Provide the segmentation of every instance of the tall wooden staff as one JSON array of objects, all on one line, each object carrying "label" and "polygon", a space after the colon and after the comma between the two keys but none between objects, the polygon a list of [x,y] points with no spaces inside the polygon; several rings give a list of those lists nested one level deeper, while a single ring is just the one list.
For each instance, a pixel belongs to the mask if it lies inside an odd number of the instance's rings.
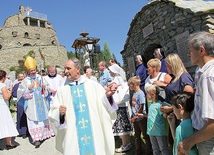
[{"label": "tall wooden staff", "polygon": [[[39,51],[41,58],[43,62],[43,67],[45,64],[45,58],[43,54],[42,55],[42,51],[39,47]],[[42,69],[40,70],[41,80],[41,84],[43,84],[43,78],[42,73]],[[43,87],[42,89],[42,92],[40,93],[44,94],[45,91]],[[42,67],[41,66],[41,68],[42,68]]]}]

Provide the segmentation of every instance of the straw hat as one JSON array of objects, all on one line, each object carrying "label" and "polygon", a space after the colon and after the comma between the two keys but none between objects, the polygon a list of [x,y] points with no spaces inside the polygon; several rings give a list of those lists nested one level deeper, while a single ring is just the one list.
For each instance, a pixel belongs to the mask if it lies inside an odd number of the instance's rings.
[{"label": "straw hat", "polygon": [[36,68],[36,60],[29,56],[28,56],[25,61],[24,65],[28,70],[34,68]]}]

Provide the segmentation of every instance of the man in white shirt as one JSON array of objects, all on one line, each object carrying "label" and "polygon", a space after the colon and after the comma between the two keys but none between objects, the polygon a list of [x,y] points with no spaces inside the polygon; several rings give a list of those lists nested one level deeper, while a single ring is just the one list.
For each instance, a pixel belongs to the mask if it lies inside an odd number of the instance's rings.
[{"label": "man in white shirt", "polygon": [[214,35],[210,33],[206,32],[198,32],[191,35],[189,39],[189,47],[191,60],[192,64],[197,65],[201,68],[198,72],[198,77],[197,88],[196,88],[194,104],[195,104],[194,109],[192,115],[192,125],[196,130],[195,134],[194,134],[180,142],[178,146],[178,151],[188,155],[188,150],[190,150],[192,146],[197,145],[199,153],[199,155],[214,155],[214,98]]}]

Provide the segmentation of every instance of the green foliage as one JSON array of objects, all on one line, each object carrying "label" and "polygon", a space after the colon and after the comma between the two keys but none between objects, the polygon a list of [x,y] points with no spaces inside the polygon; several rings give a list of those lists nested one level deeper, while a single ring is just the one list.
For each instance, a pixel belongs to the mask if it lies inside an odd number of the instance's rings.
[{"label": "green foliage", "polygon": [[[135,139],[133,135],[131,135],[130,138],[130,142],[132,143],[132,147],[129,151],[124,154],[125,153],[115,153],[115,155],[132,155],[136,154],[135,149],[136,149],[135,146]],[[115,142],[115,147],[117,148],[121,147],[122,142],[121,138],[118,138]]]},{"label": "green foliage", "polygon": [[93,64],[94,68],[92,69],[97,70],[98,70],[99,57],[100,53],[94,53],[93,56]]},{"label": "green foliage", "polygon": [[[108,44],[105,41],[104,46],[104,50],[100,50],[100,53],[93,53],[93,65],[95,70],[97,70],[98,66],[98,63],[103,60],[107,62],[107,64],[112,57],[116,59],[116,56],[113,54],[111,54]],[[84,61],[83,57],[83,54],[85,53],[81,52],[79,52],[75,53],[77,52],[68,51],[67,53],[68,59],[75,57],[79,59],[81,61],[82,65],[83,68],[84,66],[85,59]]]},{"label": "green foliage", "polygon": [[67,55],[68,59],[75,57],[76,57],[76,53],[74,53],[71,51],[66,53],[68,54]]},{"label": "green foliage", "polygon": [[111,55],[109,47],[107,43],[105,41],[104,46],[104,50],[102,51],[101,49],[101,51],[97,58],[98,62],[97,60],[98,63],[103,60],[107,62],[107,64],[112,57],[112,55]]},{"label": "green foliage", "polygon": [[22,72],[26,72],[27,71],[25,67],[19,67],[16,71],[16,75],[17,75]]},{"label": "green foliage", "polygon": [[15,71],[16,69],[16,67],[14,66],[12,66],[8,69],[11,71]]},{"label": "green foliage", "polygon": [[102,49],[98,56],[98,63],[103,60],[105,60],[104,55],[104,51],[103,53]]},{"label": "green foliage", "polygon": [[26,55],[23,56],[24,61],[27,57],[28,56],[32,56],[30,57],[35,58],[35,52],[33,50],[29,51]]},{"label": "green foliage", "polygon": [[14,117],[16,113],[17,108],[16,107],[15,103],[13,99],[11,99],[10,102],[9,107],[12,117]]},{"label": "green foliage", "polygon": [[10,71],[15,71],[16,72],[16,76],[17,75],[22,72],[26,72],[26,69],[24,65],[24,62],[27,57],[27,56],[31,56],[31,57],[35,58],[35,52],[32,50],[30,51],[25,55],[23,57],[24,60],[19,60],[18,62],[19,66],[12,66],[10,67]]},{"label": "green foliage", "polygon": [[11,71],[15,71],[16,73],[16,77],[19,73],[23,72],[26,72],[26,68],[24,66],[14,67],[16,66],[12,66],[8,69]]},{"label": "green foliage", "polygon": [[104,59],[108,64],[109,61],[112,57],[112,55],[111,55],[109,47],[107,43],[105,41],[104,46],[104,52],[103,50],[104,55]]}]

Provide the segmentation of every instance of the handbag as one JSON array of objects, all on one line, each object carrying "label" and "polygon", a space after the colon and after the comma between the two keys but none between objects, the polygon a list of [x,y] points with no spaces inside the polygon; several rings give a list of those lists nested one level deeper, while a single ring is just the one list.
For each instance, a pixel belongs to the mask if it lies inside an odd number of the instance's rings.
[{"label": "handbag", "polygon": [[[160,93],[159,94],[159,98],[162,102],[163,99],[164,101],[166,97],[165,90],[165,89],[161,87],[159,87]],[[157,80],[158,82],[162,74],[162,72],[161,72],[158,77]]]},{"label": "handbag", "polygon": [[130,97],[129,91],[129,87],[127,82],[126,82],[122,85],[118,86],[117,90],[116,91],[112,96],[114,100],[115,103],[117,104],[121,104],[126,102],[129,101]]}]

